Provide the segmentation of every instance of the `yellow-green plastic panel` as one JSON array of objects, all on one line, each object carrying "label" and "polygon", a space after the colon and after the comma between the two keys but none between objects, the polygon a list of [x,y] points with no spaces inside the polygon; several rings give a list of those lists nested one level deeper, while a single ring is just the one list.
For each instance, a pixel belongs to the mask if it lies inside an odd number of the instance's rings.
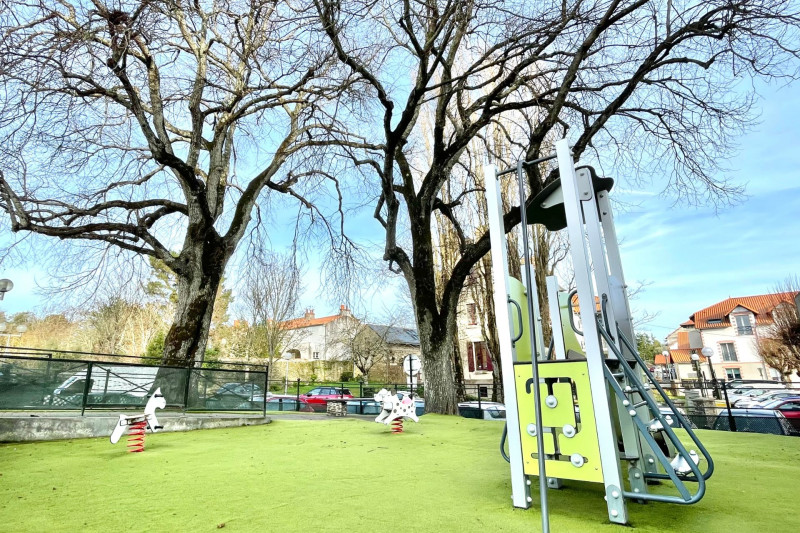
[{"label": "yellow-green plastic panel", "polygon": [[586,355],[578,339],[576,334],[571,325],[570,319],[570,315],[572,312],[572,307],[569,301],[568,294],[563,292],[559,292],[558,295],[563,335],[565,347],[565,354],[572,350],[578,353]]},{"label": "yellow-green plastic panel", "polygon": [[531,341],[528,324],[528,317],[527,294],[524,286],[520,281],[513,277],[509,277],[509,295],[519,306],[521,313],[521,323],[520,316],[516,305],[508,302],[509,313],[511,318],[512,330],[512,338],[515,338],[519,333],[521,327],[522,337],[515,343],[516,357],[515,361],[522,361],[527,362],[532,361],[532,356]]},{"label": "yellow-green plastic panel", "polygon": [[[546,475],[552,477],[601,483],[603,479],[587,365],[586,361],[557,361],[538,364],[540,379],[551,378],[566,378],[571,380],[575,387],[577,398],[573,404],[571,383],[553,383],[553,391],[559,401],[555,409],[543,407],[543,426],[553,428],[553,433],[545,433],[545,454],[553,455],[557,446],[562,460],[547,459],[545,463]],[[525,475],[539,475],[536,456],[537,448],[536,438],[528,434],[527,429],[528,425],[535,422],[535,413],[532,387],[529,393],[526,386],[532,375],[531,364],[514,365]],[[567,438],[563,433],[563,424],[575,425],[574,404],[580,408],[581,422],[577,427],[577,433],[571,438]],[[576,467],[568,460],[573,453],[580,453],[584,458],[585,464],[581,467]],[[543,403],[549,392],[543,382],[539,391]]]}]

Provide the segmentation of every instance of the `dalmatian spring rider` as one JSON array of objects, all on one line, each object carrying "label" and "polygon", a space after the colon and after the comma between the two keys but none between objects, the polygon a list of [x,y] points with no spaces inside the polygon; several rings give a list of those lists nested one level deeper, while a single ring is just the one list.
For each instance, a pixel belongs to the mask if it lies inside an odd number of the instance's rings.
[{"label": "dalmatian spring rider", "polygon": [[158,387],[146,404],[143,414],[127,415],[121,414],[117,423],[110,437],[110,442],[115,445],[129,427],[128,452],[143,452],[144,448],[145,432],[148,427],[154,432],[164,427],[159,425],[155,415],[155,410],[165,408],[167,402]]},{"label": "dalmatian spring rider", "polygon": [[419,422],[416,412],[416,406],[412,397],[406,397],[401,400],[397,394],[391,394],[387,389],[381,389],[374,397],[375,401],[382,405],[382,411],[374,421],[392,426],[392,433],[403,433],[403,418],[409,418],[415,422]]}]

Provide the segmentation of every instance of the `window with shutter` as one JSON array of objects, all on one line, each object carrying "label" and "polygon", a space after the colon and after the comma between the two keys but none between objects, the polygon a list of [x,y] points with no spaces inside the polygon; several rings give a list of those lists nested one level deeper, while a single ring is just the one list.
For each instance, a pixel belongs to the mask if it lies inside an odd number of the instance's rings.
[{"label": "window with shutter", "polygon": [[472,343],[468,341],[467,346],[467,350],[468,368],[469,372],[474,372],[475,370],[474,348]]},{"label": "window with shutter", "polygon": [[467,303],[468,325],[477,325],[477,312],[475,303]]}]

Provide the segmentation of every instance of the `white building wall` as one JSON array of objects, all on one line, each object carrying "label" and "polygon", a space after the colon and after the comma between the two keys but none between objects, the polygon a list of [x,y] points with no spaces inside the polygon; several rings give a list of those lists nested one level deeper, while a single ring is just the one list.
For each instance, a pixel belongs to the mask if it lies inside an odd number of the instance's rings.
[{"label": "white building wall", "polygon": [[[757,345],[758,336],[765,334],[766,328],[762,326],[755,326],[755,315],[744,307],[738,307],[730,313],[730,326],[722,328],[714,328],[701,330],[703,345],[714,349],[713,363],[715,372],[718,378],[738,376],[736,370],[742,379],[750,379],[754,380],[779,378],[779,373],[766,365],[758,354]],[[732,344],[736,355],[736,361],[724,361],[723,356],[724,344]],[[738,315],[747,320],[744,331],[740,332],[736,319]],[[745,328],[749,324],[749,331]],[[706,365],[702,365],[707,372]]]}]

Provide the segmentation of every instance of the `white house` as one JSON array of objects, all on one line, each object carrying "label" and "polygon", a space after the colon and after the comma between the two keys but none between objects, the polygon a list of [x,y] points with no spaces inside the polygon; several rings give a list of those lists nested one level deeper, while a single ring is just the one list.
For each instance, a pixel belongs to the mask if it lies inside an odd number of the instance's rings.
[{"label": "white house", "polygon": [[465,384],[491,385],[493,381],[493,365],[480,322],[481,317],[478,311],[477,303],[473,299],[470,291],[464,291],[458,309],[458,339]]},{"label": "white house", "polygon": [[[795,305],[794,300],[797,296],[798,292],[785,292],[783,293],[729,298],[693,313],[677,332],[678,343],[670,351],[674,358],[684,359],[683,352],[690,353],[688,342],[683,343],[683,334],[698,331],[702,341],[702,346],[711,348],[714,353],[712,361],[717,378],[762,380],[767,379],[781,380],[779,370],[769,367],[758,354],[757,344],[760,337],[764,335],[773,324],[772,313],[778,305]],[[665,364],[664,357],[655,359],[657,364]],[[700,367],[706,368],[707,364]]]},{"label": "white house", "polygon": [[346,306],[341,304],[339,314],[316,318],[313,309],[307,309],[303,317],[283,322],[281,326],[288,330],[295,330],[297,334],[292,336],[291,340],[284,352],[292,355],[294,359],[317,361],[340,360],[345,354],[345,347],[341,341],[344,335],[355,330],[354,324],[359,324]]}]

